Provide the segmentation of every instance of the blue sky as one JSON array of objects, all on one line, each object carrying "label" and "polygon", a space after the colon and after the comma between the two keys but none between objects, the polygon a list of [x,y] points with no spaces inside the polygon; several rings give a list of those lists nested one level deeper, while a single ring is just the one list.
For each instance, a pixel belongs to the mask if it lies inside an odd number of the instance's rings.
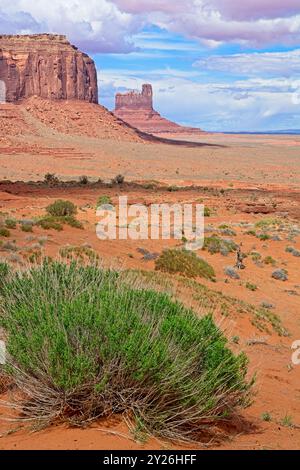
[{"label": "blue sky", "polygon": [[100,102],[111,110],[114,106],[115,92],[141,88],[142,83],[148,82],[153,85],[155,108],[164,116],[177,122],[214,131],[257,131],[300,128],[300,0],[294,0],[221,0],[91,0],[87,3],[83,0],[52,0],[50,10],[48,0],[0,0],[0,32],[19,34],[42,32],[65,33],[73,43],[93,57],[98,69]]}]

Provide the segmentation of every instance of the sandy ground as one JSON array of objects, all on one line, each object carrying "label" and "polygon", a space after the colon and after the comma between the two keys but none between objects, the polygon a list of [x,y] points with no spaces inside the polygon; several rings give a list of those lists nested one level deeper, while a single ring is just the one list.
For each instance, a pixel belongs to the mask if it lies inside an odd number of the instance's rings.
[{"label": "sandy ground", "polygon": [[159,142],[145,142],[128,127],[122,127],[116,118],[99,106],[65,102],[64,106],[53,103],[37,101],[33,99],[21,105],[0,105],[0,178],[16,181],[41,180],[48,170],[65,179],[72,179],[83,174],[95,179],[101,178],[107,180],[119,173],[124,174],[127,180],[157,180],[179,185],[196,184],[213,184],[224,188],[245,186],[266,188],[284,185],[294,189],[300,186],[300,136],[290,136],[224,135],[220,134],[206,135],[198,139],[193,138],[193,142],[182,142],[176,145],[173,139],[178,140],[178,136],[164,135],[168,143],[163,145]]},{"label": "sandy ground", "polygon": [[[170,192],[166,188],[148,189],[131,185],[118,187],[90,186],[51,188],[41,185],[0,183],[0,214],[18,219],[26,219],[44,214],[46,206],[57,198],[72,200],[79,208],[78,217],[84,225],[83,231],[66,226],[62,232],[48,231],[35,227],[31,235],[14,228],[9,239],[0,238],[3,243],[14,241],[18,251],[0,248],[0,257],[17,264],[25,262],[27,254],[34,251],[39,240],[44,237],[43,254],[56,257],[63,246],[89,244],[106,262],[149,272],[154,271],[154,261],[145,261],[137,248],[143,248],[159,254],[164,248],[182,244],[177,241],[99,241],[94,230],[97,220],[95,209],[97,198],[105,193],[117,204],[119,195],[128,195],[129,203],[178,202],[202,202],[212,210],[212,216],[206,219],[206,226],[217,230],[220,225],[226,224],[237,233],[230,238],[241,244],[244,252],[258,251],[263,258],[272,256],[276,267],[253,261],[249,255],[239,280],[228,279],[224,273],[224,268],[235,264],[235,255],[212,255],[205,251],[198,252],[215,268],[217,283],[198,279],[193,289],[176,277],[166,277],[182,302],[201,311],[197,297],[197,283],[206,286],[209,298],[215,299],[215,317],[224,330],[234,350],[245,350],[250,360],[250,373],[257,372],[256,395],[252,406],[241,413],[240,419],[228,427],[221,442],[212,444],[215,449],[300,449],[300,367],[292,364],[291,344],[300,338],[300,297],[299,258],[285,251],[288,245],[300,250],[300,237],[297,231],[300,226],[300,137],[290,136],[204,135],[200,142],[186,142],[180,144],[144,141],[130,129],[113,128],[120,125],[113,120],[106,126],[108,117],[97,109],[95,119],[103,119],[105,125],[99,127],[88,125],[84,111],[70,105],[64,108],[60,119],[55,119],[56,105],[49,104],[44,113],[30,102],[18,107],[0,106],[0,180],[24,181],[41,180],[48,171],[66,180],[71,180],[85,174],[93,181],[98,179],[107,180],[119,173],[124,174],[127,181],[148,181],[155,180],[174,185],[199,185],[195,188]],[[150,439],[145,445],[134,441],[121,417],[115,417],[112,421],[99,422],[84,430],[55,425],[45,430],[33,433],[18,428],[19,424],[0,421],[0,449],[145,449],[179,448],[178,444],[162,443]],[[275,306],[271,311],[279,317],[290,336],[279,336],[268,324],[268,331],[260,331],[253,321],[253,314],[239,308],[230,300],[227,315],[220,311],[220,299],[218,292],[251,304],[258,308],[263,301]],[[278,233],[280,240],[260,240],[247,232],[257,222],[267,217],[281,218],[286,229]],[[275,268],[285,268],[289,274],[288,281],[282,282],[271,278]],[[271,415],[270,423],[262,420],[263,412]],[[257,290],[251,291],[246,286],[247,282],[257,285]],[[238,344],[232,341],[233,336],[239,336]],[[163,136],[172,141],[172,136]]]}]

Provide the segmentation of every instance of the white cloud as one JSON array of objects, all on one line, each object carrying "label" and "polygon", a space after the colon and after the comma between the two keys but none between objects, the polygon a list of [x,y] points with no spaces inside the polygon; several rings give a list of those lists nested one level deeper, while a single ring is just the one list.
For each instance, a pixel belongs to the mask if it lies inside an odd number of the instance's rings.
[{"label": "white cloud", "polygon": [[[104,104],[112,108],[115,91],[124,91],[130,89],[141,89],[142,84],[149,80],[153,85],[155,107],[164,116],[183,124],[198,126],[208,130],[228,131],[237,130],[266,130],[274,128],[295,127],[300,117],[300,101],[293,99],[300,89],[300,80],[292,80],[280,78],[268,79],[254,78],[246,80],[238,80],[231,83],[200,83],[191,81],[187,74],[177,75],[175,70],[153,70],[150,74],[142,72],[135,74],[130,70],[105,70],[99,75],[102,100]],[[280,122],[274,123],[274,117],[280,116]],[[105,95],[103,100],[103,90]]]},{"label": "white cloud", "polygon": [[292,51],[283,52],[239,54],[224,56],[211,56],[199,60],[195,62],[194,66],[202,70],[217,71],[227,72],[241,75],[254,76],[260,75],[279,76],[289,77],[296,74],[300,74],[300,48]]}]

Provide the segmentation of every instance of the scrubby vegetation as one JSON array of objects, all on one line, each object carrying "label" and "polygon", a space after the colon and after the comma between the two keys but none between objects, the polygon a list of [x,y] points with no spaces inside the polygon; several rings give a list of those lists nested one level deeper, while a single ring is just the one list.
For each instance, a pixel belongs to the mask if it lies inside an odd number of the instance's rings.
[{"label": "scrubby vegetation", "polygon": [[7,238],[9,238],[11,234],[9,229],[5,227],[1,227],[0,225],[0,236]]},{"label": "scrubby vegetation", "polygon": [[212,280],[216,279],[215,278],[215,273],[213,267],[208,263],[204,260],[198,257],[194,252],[184,249],[166,249],[155,262],[155,269],[160,271],[167,272],[171,274],[181,274],[185,276],[190,278],[201,277]]},{"label": "scrubby vegetation", "polygon": [[49,215],[56,217],[75,216],[77,212],[77,208],[76,207],[71,201],[63,200],[56,200],[56,201],[47,207],[46,210]]},{"label": "scrubby vegetation", "polygon": [[74,228],[82,229],[83,227],[82,223],[76,219],[77,209],[76,205],[69,201],[61,200],[57,200],[46,208],[47,215],[43,216],[37,221],[37,225],[41,226],[43,229],[48,230],[52,229],[58,231],[63,230],[63,225],[68,225]]},{"label": "scrubby vegetation", "polygon": [[229,239],[225,239],[221,238],[216,235],[213,235],[209,237],[205,237],[203,249],[208,251],[212,254],[220,253],[224,255],[226,255],[230,253],[231,252],[236,251],[237,247],[237,244],[233,241]]},{"label": "scrubby vegetation", "polygon": [[57,419],[82,425],[113,413],[122,413],[142,431],[160,437],[190,441],[201,439],[201,430],[209,430],[209,425],[221,419],[229,419],[239,406],[248,406],[252,382],[246,381],[247,359],[244,354],[235,355],[228,349],[226,340],[210,315],[200,318],[177,302],[173,302],[167,294],[141,288],[135,283],[126,281],[125,274],[102,270],[95,266],[78,266],[75,262],[68,265],[56,262],[46,263],[29,271],[8,274],[2,286],[0,309],[0,325],[5,331],[10,362],[6,370],[21,392],[17,396],[25,419],[31,418],[47,424]]},{"label": "scrubby vegetation", "polygon": [[104,205],[112,205],[112,201],[110,197],[107,195],[103,195],[99,197],[97,203],[97,207]]}]

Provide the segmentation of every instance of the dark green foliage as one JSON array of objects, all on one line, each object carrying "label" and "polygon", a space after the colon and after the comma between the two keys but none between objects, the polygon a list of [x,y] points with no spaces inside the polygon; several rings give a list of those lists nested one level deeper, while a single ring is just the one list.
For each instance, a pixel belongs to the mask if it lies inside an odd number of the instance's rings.
[{"label": "dark green foliage", "polygon": [[56,200],[56,201],[47,207],[46,210],[48,214],[57,217],[73,216],[77,214],[77,209],[75,205],[70,201],[64,200]]},{"label": "dark green foliage", "polygon": [[1,227],[0,225],[0,236],[7,238],[9,238],[11,234],[8,228],[4,227]]},{"label": "dark green foliage", "polygon": [[204,260],[198,257],[194,252],[183,249],[168,249],[164,250],[160,257],[155,261],[155,269],[160,271],[167,272],[171,274],[181,274],[187,277],[194,278],[199,276],[207,279],[214,280],[215,276],[214,269]]},{"label": "dark green foliage", "polygon": [[215,324],[211,316],[197,317],[194,312],[171,300],[168,295],[140,288],[122,274],[110,271],[104,271],[95,266],[80,266],[75,263],[68,265],[56,262],[45,263],[27,272],[18,272],[3,285],[0,307],[0,324],[7,336],[7,348],[12,362],[7,370],[14,381],[15,379],[26,398],[23,403],[23,415],[48,423],[57,418],[79,424],[85,423],[115,413],[124,413],[135,419],[147,433],[172,439],[197,440],[202,427],[207,430],[208,424],[232,415],[238,406],[248,406],[251,384],[246,382],[247,360],[245,354],[235,355],[227,348],[227,340]]}]

